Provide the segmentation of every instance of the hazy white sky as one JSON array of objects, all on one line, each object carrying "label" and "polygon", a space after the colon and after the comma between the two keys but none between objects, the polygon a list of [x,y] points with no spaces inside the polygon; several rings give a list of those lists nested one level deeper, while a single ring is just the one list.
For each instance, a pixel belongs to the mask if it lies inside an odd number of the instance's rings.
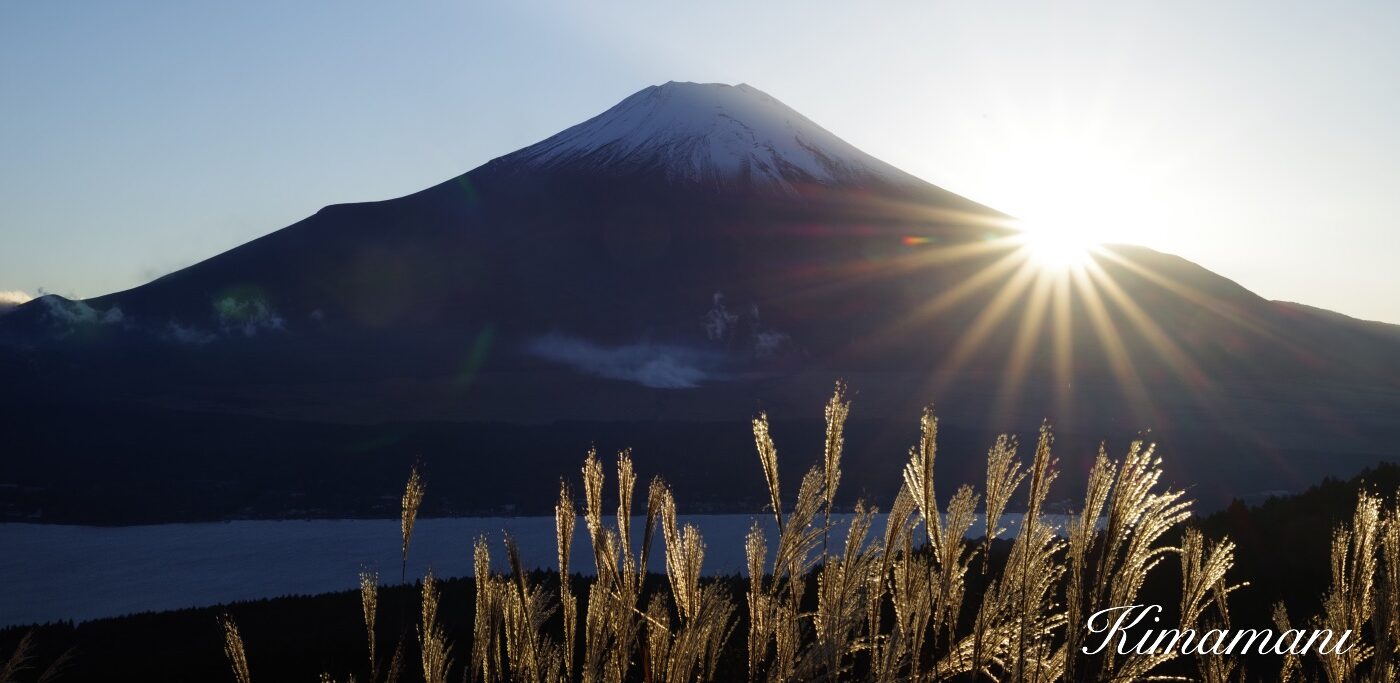
[{"label": "hazy white sky", "polygon": [[746,82],[761,88],[864,150],[947,189],[1017,215],[1085,216],[1111,240],[1142,243],[1198,262],[1269,298],[1294,300],[1365,318],[1400,323],[1400,3],[1179,2],[787,3],[491,3],[277,2],[247,0],[239,3],[79,2],[0,4],[0,288],[88,296],[128,288],[292,223],[326,204],[388,198],[424,188],[590,117],[644,86],[671,80]]}]

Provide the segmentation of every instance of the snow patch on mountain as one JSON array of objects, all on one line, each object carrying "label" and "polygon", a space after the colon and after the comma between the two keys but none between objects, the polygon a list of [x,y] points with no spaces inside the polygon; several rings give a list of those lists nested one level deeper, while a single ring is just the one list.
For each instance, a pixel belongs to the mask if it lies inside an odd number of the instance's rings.
[{"label": "snow patch on mountain", "polygon": [[575,168],[605,170],[629,170],[655,173],[671,181],[684,181],[720,187],[749,186],[793,193],[810,184],[864,188],[874,185],[924,185],[922,181],[863,152],[762,91],[748,85],[704,84],[671,82],[639,91],[600,115],[497,161],[527,169]]}]

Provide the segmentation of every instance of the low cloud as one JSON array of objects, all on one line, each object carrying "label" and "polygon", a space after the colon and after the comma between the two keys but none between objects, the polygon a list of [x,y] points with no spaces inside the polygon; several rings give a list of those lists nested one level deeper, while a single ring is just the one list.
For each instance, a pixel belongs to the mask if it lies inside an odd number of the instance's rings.
[{"label": "low cloud", "polygon": [[120,308],[115,306],[105,310],[99,310],[81,300],[72,300],[56,295],[45,295],[40,300],[44,304],[47,317],[51,323],[62,329],[64,334],[70,332],[76,327],[85,326],[122,324],[127,318]]},{"label": "low cloud", "polygon": [[762,324],[758,304],[750,304],[746,310],[736,313],[727,308],[724,292],[715,292],[712,296],[712,306],[701,318],[701,325],[709,341],[722,344],[731,351],[746,351],[757,358],[765,358],[774,355],[791,340],[790,335]]},{"label": "low cloud", "polygon": [[739,321],[739,316],[729,311],[725,304],[725,298],[722,292],[716,292],[712,297],[712,307],[702,318],[702,325],[709,341],[721,341],[726,339]]},{"label": "low cloud", "polygon": [[163,338],[181,344],[203,345],[222,339],[240,336],[248,338],[257,337],[261,332],[286,331],[286,320],[261,296],[225,296],[214,301],[212,305],[212,328],[170,320],[163,332]]},{"label": "low cloud", "polygon": [[209,343],[217,339],[217,335],[194,327],[187,327],[173,321],[168,324],[166,332],[167,338],[178,343],[200,345]]},{"label": "low cloud", "polygon": [[756,357],[761,358],[769,357],[778,352],[791,338],[785,333],[769,330],[755,332],[753,336],[754,353]]},{"label": "low cloud", "polygon": [[254,337],[261,331],[285,331],[285,320],[262,298],[244,298],[229,296],[215,301],[214,311],[219,324],[226,334],[240,332],[246,337]]},{"label": "low cloud", "polygon": [[538,357],[566,365],[582,373],[600,377],[634,382],[647,387],[672,389],[693,388],[705,381],[713,379],[712,370],[720,359],[714,354],[701,350],[674,345],[645,342],[615,346],[604,346],[587,340],[555,334],[533,339],[528,346],[528,351]]},{"label": "low cloud", "polygon": [[0,290],[0,314],[7,312],[35,298],[26,292],[18,290]]}]

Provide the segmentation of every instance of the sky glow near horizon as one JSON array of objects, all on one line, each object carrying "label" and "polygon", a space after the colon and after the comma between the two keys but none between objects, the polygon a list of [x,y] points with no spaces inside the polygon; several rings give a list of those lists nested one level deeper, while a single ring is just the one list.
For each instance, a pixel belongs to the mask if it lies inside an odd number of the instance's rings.
[{"label": "sky glow near horizon", "polygon": [[1400,6],[1391,4],[1217,3],[893,4],[885,6],[708,3],[703,6],[434,2],[409,7],[362,2],[256,3],[226,5],[47,3],[0,6],[0,274],[0,289],[88,297],[133,287],[293,223],[327,204],[386,199],[428,187],[588,118],[647,85],[673,80],[751,83],[863,150],[930,182],[1032,222],[1075,225],[1086,239],[1140,244],[1186,257],[1268,298],[1297,301],[1363,318],[1400,323],[1400,241],[1394,228],[1400,210]]}]

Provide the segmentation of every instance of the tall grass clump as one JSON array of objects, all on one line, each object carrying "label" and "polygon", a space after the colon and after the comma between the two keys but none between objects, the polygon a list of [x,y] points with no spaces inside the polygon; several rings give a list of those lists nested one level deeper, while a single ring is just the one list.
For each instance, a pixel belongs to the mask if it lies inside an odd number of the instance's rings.
[{"label": "tall grass clump", "polygon": [[32,681],[36,683],[49,683],[56,680],[62,680],[69,667],[73,662],[75,650],[71,647],[50,661],[48,665],[41,669],[35,664],[38,658],[35,653],[35,641],[34,630],[25,633],[16,644],[8,658],[0,659],[0,683],[16,683]]},{"label": "tall grass clump", "polygon": [[[778,447],[765,413],[751,425],[776,536],[755,522],[745,538],[747,578],[704,579],[706,544],[696,526],[679,524],[671,486],[655,478],[645,488],[644,529],[632,529],[638,477],[629,450],[620,451],[609,473],[595,449],[587,451],[576,484],[561,481],[555,511],[558,569],[552,576],[526,571],[513,538],[505,538],[505,573],[493,570],[491,543],[479,537],[472,548],[475,592],[470,632],[450,637],[443,626],[437,581],[430,572],[422,581],[417,643],[424,681],[654,683],[724,679],[756,681],[1049,681],[1246,680],[1247,674],[1236,659],[1173,649],[1085,654],[1087,618],[1100,610],[1143,603],[1148,582],[1166,567],[1179,581],[1179,597],[1151,628],[1203,632],[1231,628],[1229,605],[1235,544],[1186,527],[1191,508],[1182,491],[1163,486],[1161,462],[1152,444],[1137,441],[1116,461],[1100,446],[1073,514],[1061,528],[1050,523],[1044,510],[1058,472],[1052,429],[1043,423],[1027,463],[1015,438],[999,436],[988,451],[984,487],[961,486],[941,505],[937,493],[938,420],[931,407],[923,411],[883,526],[877,508],[857,501],[842,543],[831,534],[851,400],[840,382],[825,407],[826,436],[820,458],[801,478],[794,497],[785,498],[779,479]],[[1284,656],[1260,680],[1395,681],[1400,670],[1400,510],[1367,493],[1332,538],[1332,583],[1311,626],[1356,633],[1356,647],[1339,656]],[[387,668],[381,667],[375,630],[378,576],[367,572],[359,578],[368,649],[367,681],[397,680],[404,649],[402,639]],[[403,566],[424,487],[415,465],[403,496]],[[248,664],[236,626],[225,619],[226,652],[238,683],[248,683]],[[595,565],[592,579],[574,575],[570,560],[579,518]],[[1015,537],[1007,538],[1006,513],[1014,505],[1026,511]],[[1294,628],[1282,603],[1272,611],[1280,634]],[[648,561],[660,551],[665,576],[648,578]],[[967,537],[980,515],[987,531],[979,540]],[[615,490],[616,511],[603,509],[608,487]],[[453,661],[454,641],[462,647],[463,662]]]}]

